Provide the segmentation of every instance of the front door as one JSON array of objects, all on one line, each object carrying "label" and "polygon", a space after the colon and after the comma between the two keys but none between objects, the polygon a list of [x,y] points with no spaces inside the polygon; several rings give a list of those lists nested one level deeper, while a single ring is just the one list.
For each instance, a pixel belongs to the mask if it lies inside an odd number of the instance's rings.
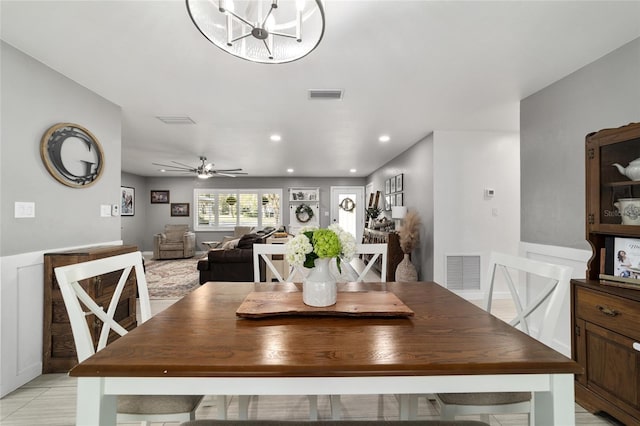
[{"label": "front door", "polygon": [[361,242],[363,234],[365,213],[364,188],[360,186],[354,187],[335,186],[337,187],[331,187],[331,223],[337,223],[345,230],[351,233],[357,242]]}]

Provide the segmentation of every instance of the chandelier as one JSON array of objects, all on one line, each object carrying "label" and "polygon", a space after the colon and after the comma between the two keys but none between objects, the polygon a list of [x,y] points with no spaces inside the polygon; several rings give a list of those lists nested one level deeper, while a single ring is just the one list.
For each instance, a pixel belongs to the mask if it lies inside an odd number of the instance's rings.
[{"label": "chandelier", "polygon": [[216,46],[233,55],[250,61],[262,63],[284,63],[298,60],[314,50],[322,38],[324,31],[324,11],[321,0],[186,0],[187,9],[194,24],[205,37]]}]

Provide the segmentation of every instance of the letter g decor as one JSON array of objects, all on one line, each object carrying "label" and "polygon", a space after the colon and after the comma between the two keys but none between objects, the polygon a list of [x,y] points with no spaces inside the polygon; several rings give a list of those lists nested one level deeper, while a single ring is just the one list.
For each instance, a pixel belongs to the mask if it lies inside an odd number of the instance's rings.
[{"label": "letter g decor", "polygon": [[71,123],[59,123],[49,128],[42,138],[40,148],[41,157],[49,173],[62,184],[76,188],[81,188],[89,186],[96,182],[103,172],[104,160],[104,153],[101,145],[94,135],[84,127]]}]

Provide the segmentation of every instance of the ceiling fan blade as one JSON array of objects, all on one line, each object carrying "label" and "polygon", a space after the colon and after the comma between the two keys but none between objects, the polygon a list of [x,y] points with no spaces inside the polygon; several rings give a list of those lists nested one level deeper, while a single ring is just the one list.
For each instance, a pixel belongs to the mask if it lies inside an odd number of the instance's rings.
[{"label": "ceiling fan blade", "polygon": [[222,172],[238,172],[242,171],[242,168],[236,168],[234,169],[216,169],[213,171]]},{"label": "ceiling fan blade", "polygon": [[167,170],[170,171],[193,171],[194,169],[190,167],[184,167],[173,165],[164,164],[158,163],[152,163],[153,165],[162,166],[160,167],[175,169],[173,170]]},{"label": "ceiling fan blade", "polygon": [[[191,166],[175,161],[173,161],[171,162],[187,168],[190,170],[195,170],[195,168]],[[173,167],[175,167],[174,165]]]}]

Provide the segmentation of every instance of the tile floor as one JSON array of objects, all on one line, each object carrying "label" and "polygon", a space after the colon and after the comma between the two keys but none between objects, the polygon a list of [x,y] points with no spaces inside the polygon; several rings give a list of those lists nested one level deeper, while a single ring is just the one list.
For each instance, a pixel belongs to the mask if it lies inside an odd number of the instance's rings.
[{"label": "tile floor", "polygon": [[[75,379],[63,374],[46,374],[38,377],[0,400],[0,426],[69,426],[75,423],[76,392]],[[385,419],[390,420],[398,418],[398,403],[393,395],[367,395],[363,396],[341,396],[342,414],[345,420],[366,420]],[[308,402],[306,397],[272,396],[252,399],[249,410],[249,419],[271,419],[304,420],[308,418]],[[619,425],[614,421],[588,413],[576,403],[576,425]],[[525,415],[491,415],[491,426],[518,426],[527,424]],[[418,419],[439,419],[437,404],[426,398],[419,398]],[[216,399],[212,397],[206,397],[196,413],[197,418],[217,418]],[[330,405],[327,397],[319,397],[318,402],[319,418],[330,419]],[[176,300],[153,300],[152,305],[152,315],[173,304]],[[237,398],[231,398],[228,407],[229,418],[237,420],[238,412]],[[508,308],[503,307],[497,316],[508,315]],[[153,426],[161,425],[164,423],[152,423]],[[468,418],[479,420],[478,416]],[[175,425],[178,423],[166,423],[166,425]]]}]

